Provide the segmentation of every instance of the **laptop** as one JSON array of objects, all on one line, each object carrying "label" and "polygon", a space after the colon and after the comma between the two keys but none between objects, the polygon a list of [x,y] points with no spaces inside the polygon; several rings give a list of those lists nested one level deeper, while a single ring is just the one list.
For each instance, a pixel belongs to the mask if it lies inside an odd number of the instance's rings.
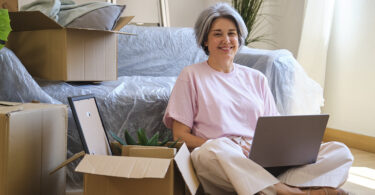
[{"label": "laptop", "polygon": [[317,157],[329,117],[329,114],[319,114],[317,115],[300,115],[278,116],[263,116],[258,119],[249,157],[252,160],[263,167],[274,175],[278,175],[291,167],[299,166],[314,163],[316,162]]},{"label": "laptop", "polygon": [[101,116],[98,109],[97,102],[94,95],[84,95],[82,96],[72,97],[68,97],[69,104],[71,108],[72,112],[82,143],[84,150],[86,154],[99,155],[112,155],[108,137],[103,125]]}]

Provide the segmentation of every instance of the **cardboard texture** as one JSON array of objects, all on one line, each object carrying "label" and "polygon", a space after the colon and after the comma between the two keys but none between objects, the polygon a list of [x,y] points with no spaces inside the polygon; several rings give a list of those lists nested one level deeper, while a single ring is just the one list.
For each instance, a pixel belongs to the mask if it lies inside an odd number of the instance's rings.
[{"label": "cardboard texture", "polygon": [[199,182],[195,174],[190,157],[190,153],[185,144],[182,144],[178,151],[175,148],[143,146],[123,146],[123,156],[112,156],[86,155],[77,167],[75,171],[84,173],[84,195],[117,195],[128,194],[135,195],[154,194],[159,195],[196,194],[199,186]]},{"label": "cardboard texture", "polygon": [[8,9],[8,11],[18,11],[18,0],[0,0],[0,8],[3,9]]},{"label": "cardboard texture", "polygon": [[52,175],[47,174],[57,166],[60,162],[65,160],[67,151],[66,147],[67,141],[67,111],[66,106],[62,105],[36,104],[34,103],[18,103],[0,102],[0,195],[23,195],[27,194],[56,195],[65,195],[65,168]]},{"label": "cardboard texture", "polygon": [[96,81],[117,80],[117,34],[122,33],[117,31],[130,22],[133,17],[125,17],[120,19],[113,31],[91,29],[69,28],[64,28],[54,21],[39,11],[23,11],[19,12],[10,12],[11,26],[13,30],[10,34],[6,46],[12,50],[25,66],[31,75],[45,79],[51,80],[70,81]]}]

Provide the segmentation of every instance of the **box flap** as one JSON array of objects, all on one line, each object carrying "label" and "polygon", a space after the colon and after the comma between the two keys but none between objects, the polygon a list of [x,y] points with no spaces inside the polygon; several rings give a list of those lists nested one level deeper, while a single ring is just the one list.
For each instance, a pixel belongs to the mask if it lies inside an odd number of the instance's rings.
[{"label": "box flap", "polygon": [[171,159],[148,158],[132,157],[114,156],[92,155],[85,155],[85,156],[76,168],[75,171],[85,173],[100,175],[117,177],[130,178],[164,178],[171,162]]},{"label": "box flap", "polygon": [[9,114],[7,113],[15,112],[23,110],[23,107],[21,106],[23,103],[12,102],[0,101],[0,114]]},{"label": "box flap", "polygon": [[53,29],[62,29],[64,28],[55,21],[39,11],[21,11],[19,12],[9,12],[10,21],[11,25],[13,31],[29,31],[34,30]]},{"label": "box flap", "polygon": [[103,32],[112,33],[120,34],[131,35],[135,35],[137,34],[124,32],[109,30],[104,30],[89,28],[81,28],[73,27],[75,28],[71,27],[66,27],[66,29],[80,30],[91,31]]},{"label": "box flap", "polygon": [[8,9],[8,11],[18,11],[18,0],[0,0],[0,8],[3,9]]},{"label": "box flap", "polygon": [[132,35],[136,35],[132,33],[122,32],[120,32],[121,29],[131,21],[134,17],[135,16],[125,16],[127,17],[122,17],[117,21],[116,26],[112,29],[114,30],[103,30],[90,28],[86,28],[68,27],[65,28],[69,29],[86,30],[94,31],[105,32],[115,33],[119,34]]},{"label": "box flap", "polygon": [[18,102],[14,102],[0,101],[0,106],[3,106],[7,107],[11,106],[15,106],[23,104],[23,103]]},{"label": "box flap", "polygon": [[135,17],[133,16],[127,16],[123,17],[120,17],[116,24],[116,26],[112,29],[115,31],[119,31],[126,25]]},{"label": "box flap", "polygon": [[184,180],[189,190],[192,195],[196,194],[197,191],[200,184],[198,179],[195,173],[190,157],[190,153],[186,145],[187,144],[183,144],[179,150],[177,154],[174,159],[177,165],[178,169],[179,169]]},{"label": "box flap", "polygon": [[131,145],[127,145],[122,147],[122,156],[141,157],[160,158],[166,158],[173,159],[176,153],[176,148],[161,147],[153,146],[147,146]]}]

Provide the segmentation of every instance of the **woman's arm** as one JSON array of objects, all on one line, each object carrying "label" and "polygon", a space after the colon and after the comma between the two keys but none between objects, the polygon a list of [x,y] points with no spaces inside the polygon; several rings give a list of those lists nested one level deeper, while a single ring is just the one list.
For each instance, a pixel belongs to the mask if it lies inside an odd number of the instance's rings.
[{"label": "woman's arm", "polygon": [[187,147],[191,150],[202,145],[202,144],[207,140],[202,138],[191,134],[191,129],[187,126],[175,120],[173,120],[173,125],[172,127],[174,140],[177,140],[178,138],[186,143]]}]

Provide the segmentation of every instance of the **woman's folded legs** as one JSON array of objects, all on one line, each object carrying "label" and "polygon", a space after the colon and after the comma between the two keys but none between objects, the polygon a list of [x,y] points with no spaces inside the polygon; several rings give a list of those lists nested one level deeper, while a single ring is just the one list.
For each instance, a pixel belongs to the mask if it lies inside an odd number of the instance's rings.
[{"label": "woman's folded legs", "polygon": [[337,142],[333,142],[322,144],[318,157],[317,162],[313,164],[291,169],[277,178],[272,175],[256,163],[246,157],[242,152],[242,148],[227,138],[219,138],[208,141],[200,147],[195,149],[192,153],[192,160],[198,176],[206,193],[213,194],[254,194],[261,191],[265,194],[276,194],[276,191],[281,192],[293,191],[293,194],[306,194],[306,191],[302,192],[297,188],[291,186],[305,187],[310,186],[326,186],[336,188],[344,183],[353,159],[351,154],[345,145]]}]

